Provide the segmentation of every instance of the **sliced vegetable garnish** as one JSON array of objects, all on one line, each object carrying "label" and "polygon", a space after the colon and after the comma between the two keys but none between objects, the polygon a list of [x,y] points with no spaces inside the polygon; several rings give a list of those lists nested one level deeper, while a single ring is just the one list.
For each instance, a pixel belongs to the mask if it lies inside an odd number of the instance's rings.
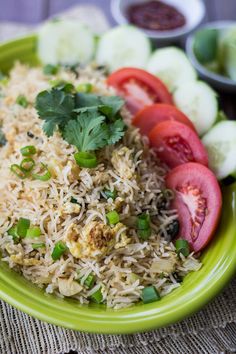
[{"label": "sliced vegetable garnish", "polygon": [[103,299],[103,297],[102,293],[101,288],[99,289],[90,296],[91,301],[96,303],[98,304],[102,303]]},{"label": "sliced vegetable garnish", "polygon": [[148,304],[146,303],[151,303],[157,301],[159,301],[161,299],[160,295],[154,286],[149,286],[142,289],[142,297],[143,303]]},{"label": "sliced vegetable garnish", "polygon": [[38,249],[47,247],[46,246],[46,244],[44,243],[33,243],[32,246],[33,249]]},{"label": "sliced vegetable garnish", "polygon": [[53,75],[57,74],[59,69],[58,65],[46,64],[48,65],[45,65],[43,69],[43,73],[46,75]]},{"label": "sliced vegetable garnish", "polygon": [[8,235],[12,236],[13,240],[15,241],[13,242],[17,242],[19,239],[20,238],[17,232],[17,227],[15,226],[13,226],[7,231]]},{"label": "sliced vegetable garnish", "polygon": [[31,158],[29,157],[24,159],[23,159],[20,165],[21,170],[26,173],[32,171],[35,165],[35,161]]},{"label": "sliced vegetable garnish", "polygon": [[68,248],[64,242],[60,241],[58,241],[55,245],[52,253],[51,256],[53,260],[57,260],[61,258],[60,257],[68,250]]},{"label": "sliced vegetable garnish", "polygon": [[26,156],[30,156],[36,154],[37,150],[36,150],[35,146],[31,145],[27,146],[26,146],[20,149],[20,151],[22,155],[28,157]]},{"label": "sliced vegetable garnish", "polygon": [[88,93],[92,92],[93,88],[93,85],[90,83],[82,83],[78,85],[76,89],[78,93],[79,92]]},{"label": "sliced vegetable garnish", "polygon": [[150,228],[150,218],[149,214],[145,214],[147,213],[143,214],[142,214],[138,216],[137,221],[137,229],[140,230],[145,230]]},{"label": "sliced vegetable garnish", "polygon": [[110,191],[112,190],[104,190],[103,192],[105,196],[108,200],[110,198],[114,200],[115,200],[117,196],[117,194],[116,190]]},{"label": "sliced vegetable garnish", "polygon": [[70,202],[74,204],[78,204],[77,198],[76,200],[74,197],[71,197]]},{"label": "sliced vegetable garnish", "polygon": [[151,235],[151,228],[146,228],[148,229],[145,229],[141,230],[143,229],[138,230],[138,234],[139,238],[143,240],[147,240]]},{"label": "sliced vegetable garnish", "polygon": [[88,289],[90,289],[94,286],[95,282],[96,279],[94,274],[89,274],[87,278],[85,279],[84,284]]},{"label": "sliced vegetable garnish", "polygon": [[16,100],[16,103],[21,106],[25,108],[29,107],[28,106],[28,102],[25,96],[23,95],[19,95]]},{"label": "sliced vegetable garnish", "polygon": [[46,181],[50,180],[51,176],[51,174],[49,170],[48,169],[47,165],[46,165],[43,163],[41,163],[42,169],[42,173],[45,171],[45,173],[44,174],[40,174],[33,173],[32,176],[34,179],[42,181]]},{"label": "sliced vegetable garnish", "polygon": [[110,225],[114,225],[118,223],[120,219],[119,214],[118,215],[117,211],[114,210],[109,212],[106,215],[106,217]]},{"label": "sliced vegetable garnish", "polygon": [[29,229],[30,225],[30,220],[25,218],[20,218],[16,226],[17,230],[17,235],[19,235],[19,236],[24,238],[25,237],[26,237],[28,229]]},{"label": "sliced vegetable garnish", "polygon": [[26,238],[37,238],[41,236],[41,230],[40,228],[35,226],[36,227],[32,227],[28,229],[26,234]]},{"label": "sliced vegetable garnish", "polygon": [[189,249],[189,244],[187,240],[183,239],[178,239],[177,241],[176,239],[175,245],[176,251],[179,256],[180,253],[186,257],[188,256],[190,252]]},{"label": "sliced vegetable garnish", "polygon": [[19,165],[15,164],[11,165],[10,169],[12,173],[13,173],[18,177],[21,179],[25,179],[27,177],[27,173],[24,171],[22,169]]},{"label": "sliced vegetable garnish", "polygon": [[75,152],[74,157],[76,162],[80,167],[89,168],[93,168],[97,166],[98,164],[98,162],[95,154],[93,153],[85,152],[81,151],[76,153]]}]

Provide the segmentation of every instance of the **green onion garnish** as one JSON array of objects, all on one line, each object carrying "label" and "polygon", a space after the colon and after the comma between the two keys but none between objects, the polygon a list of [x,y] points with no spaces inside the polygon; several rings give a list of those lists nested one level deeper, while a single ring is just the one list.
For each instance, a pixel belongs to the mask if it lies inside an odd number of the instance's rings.
[{"label": "green onion garnish", "polygon": [[48,65],[45,65],[43,69],[43,73],[46,75],[54,75],[58,73],[58,71],[59,67],[51,64],[46,64]]},{"label": "green onion garnish", "polygon": [[119,213],[118,215],[117,211],[114,210],[109,212],[106,215],[106,217],[110,225],[114,225],[118,223],[120,219],[119,217]]},{"label": "green onion garnish", "polygon": [[87,278],[85,279],[84,284],[88,289],[91,289],[94,285],[96,279],[94,275],[93,274],[89,274]]},{"label": "green onion garnish", "polygon": [[27,173],[26,172],[22,170],[20,166],[16,164],[12,164],[14,165],[11,165],[10,169],[12,173],[13,173],[18,177],[21,179],[25,179],[27,177]]},{"label": "green onion garnish", "polygon": [[76,200],[74,197],[71,197],[70,202],[74,204],[78,204],[77,198]]},{"label": "green onion garnish", "polygon": [[150,218],[149,214],[142,214],[138,216],[137,221],[137,229],[140,230],[145,230],[150,228]]},{"label": "green onion garnish", "polygon": [[52,253],[51,256],[53,260],[59,260],[63,253],[65,253],[68,249],[68,248],[65,243],[61,242],[63,241],[58,241],[55,245]]},{"label": "green onion garnish", "polygon": [[75,88],[72,83],[61,80],[53,80],[49,83],[51,83],[52,87],[57,89],[58,90],[64,91],[66,93],[71,93],[75,91]]},{"label": "green onion garnish", "polygon": [[147,240],[151,235],[151,228],[149,228],[142,230],[138,230],[138,234],[139,238],[141,238],[143,240]]},{"label": "green onion garnish", "polygon": [[29,156],[33,155],[37,152],[35,146],[31,145],[27,146],[26,146],[20,149],[21,154],[24,156]]},{"label": "green onion garnish", "polygon": [[26,234],[26,238],[37,238],[41,236],[41,229],[38,227],[33,227],[28,229]]},{"label": "green onion garnish", "polygon": [[99,289],[90,296],[91,301],[96,303],[98,304],[102,303],[103,299],[103,294],[102,296],[101,288]]},{"label": "green onion garnish", "polygon": [[30,221],[29,219],[21,218],[20,218],[16,226],[17,228],[17,235],[19,235],[19,236],[24,238],[25,236],[26,238],[27,230],[29,229],[30,225]]},{"label": "green onion garnish", "polygon": [[75,153],[74,156],[76,163],[81,167],[89,168],[93,168],[97,166],[98,162],[97,161],[96,155],[92,153],[84,152],[77,152],[79,153]]},{"label": "green onion garnish", "polygon": [[45,248],[46,247],[45,243],[33,243],[32,246],[33,249]]},{"label": "green onion garnish", "polygon": [[50,180],[51,176],[51,174],[47,167],[44,163],[41,163],[42,169],[43,171],[41,172],[47,171],[43,174],[32,174],[32,177],[37,180],[43,181],[47,181]]},{"label": "green onion garnish", "polygon": [[142,299],[145,304],[157,301],[161,299],[160,295],[154,286],[149,286],[142,289]]},{"label": "green onion garnish", "polygon": [[112,190],[104,190],[104,192],[103,192],[106,198],[108,199],[110,198],[114,200],[115,199],[116,199],[117,194],[116,190],[110,191]]},{"label": "green onion garnish", "polygon": [[22,171],[27,173],[28,172],[32,171],[35,165],[35,163],[33,159],[29,157],[24,159],[23,159],[20,165],[20,167]]},{"label": "green onion garnish", "polygon": [[82,83],[78,85],[76,89],[78,93],[79,92],[86,93],[90,93],[93,89],[93,85],[90,83]]},{"label": "green onion garnish", "polygon": [[8,235],[12,236],[12,237],[15,243],[16,242],[20,239],[18,238],[20,238],[18,234],[17,233],[17,227],[15,226],[13,226],[7,231]]},{"label": "green onion garnish", "polygon": [[23,95],[19,95],[16,100],[16,103],[21,106],[25,108],[27,108],[28,104],[28,102],[25,96]]},{"label": "green onion garnish", "polygon": [[188,256],[190,252],[189,248],[189,244],[187,240],[183,239],[178,239],[177,241],[176,239],[175,245],[176,251],[179,256],[180,252],[182,254],[186,257]]}]

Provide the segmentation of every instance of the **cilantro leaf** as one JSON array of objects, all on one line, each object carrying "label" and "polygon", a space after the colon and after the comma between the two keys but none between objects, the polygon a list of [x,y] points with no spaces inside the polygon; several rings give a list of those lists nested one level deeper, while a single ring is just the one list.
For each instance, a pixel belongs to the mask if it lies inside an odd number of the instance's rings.
[{"label": "cilantro leaf", "polygon": [[84,113],[80,114],[76,120],[70,120],[65,127],[63,136],[66,141],[71,144],[76,146],[80,151],[92,151],[103,147],[107,144],[109,137],[109,131],[107,126],[104,122],[106,117],[100,115],[100,116],[93,112],[88,111]]},{"label": "cilantro leaf", "polygon": [[118,119],[113,123],[109,125],[109,134],[108,145],[110,145],[114,144],[120,140],[124,135],[124,131],[125,125],[122,119]]},{"label": "cilantro leaf", "polygon": [[75,106],[75,102],[73,96],[62,91],[57,89],[53,89],[50,91],[44,91],[38,94],[36,100],[36,104],[35,106],[38,112],[40,119],[46,120],[44,124],[43,129],[47,136],[52,136],[55,129],[57,125],[63,124],[72,118],[72,113]]}]

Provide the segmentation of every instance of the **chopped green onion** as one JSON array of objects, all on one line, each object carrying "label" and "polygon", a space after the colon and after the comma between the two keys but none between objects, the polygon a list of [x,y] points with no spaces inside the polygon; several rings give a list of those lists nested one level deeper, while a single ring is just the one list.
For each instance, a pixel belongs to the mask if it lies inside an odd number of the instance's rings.
[{"label": "chopped green onion", "polygon": [[110,191],[112,190],[104,190],[104,192],[103,192],[106,198],[108,199],[110,198],[114,200],[115,199],[116,199],[117,194],[116,190]]},{"label": "chopped green onion", "polygon": [[54,75],[58,73],[58,71],[59,67],[51,64],[46,64],[48,65],[45,65],[43,69],[43,73],[46,75]]},{"label": "chopped green onion", "polygon": [[35,165],[35,163],[33,159],[29,157],[24,159],[23,159],[20,165],[21,170],[24,172],[28,172],[32,171]]},{"label": "chopped green onion", "polygon": [[120,219],[119,217],[119,213],[118,215],[117,211],[114,210],[109,212],[106,215],[106,217],[110,225],[114,225],[118,223]]},{"label": "chopped green onion", "polygon": [[42,173],[43,172],[46,171],[45,174],[32,174],[32,177],[37,180],[43,181],[47,181],[50,180],[51,176],[51,174],[46,165],[42,163],[41,164],[41,165],[43,169]]},{"label": "chopped green onion", "polygon": [[21,106],[25,108],[27,108],[28,104],[28,102],[25,96],[23,95],[19,95],[16,100],[16,103]]},{"label": "chopped green onion", "polygon": [[89,289],[90,289],[94,286],[95,280],[96,280],[95,275],[91,274],[90,273],[86,279],[85,278],[84,285]]},{"label": "chopped green onion", "polygon": [[151,228],[149,228],[142,230],[138,230],[138,236],[143,240],[147,240],[151,235]]},{"label": "chopped green onion", "polygon": [[180,252],[182,254],[186,257],[188,256],[190,252],[189,248],[189,244],[187,240],[183,239],[178,239],[177,241],[176,239],[175,245],[176,251],[179,256]]},{"label": "chopped green onion", "polygon": [[103,294],[102,296],[101,288],[99,289],[90,296],[91,301],[96,303],[98,304],[102,303],[103,299]]},{"label": "chopped green onion", "polygon": [[26,172],[22,170],[20,166],[16,164],[12,164],[14,165],[11,165],[10,169],[12,173],[13,173],[18,177],[21,179],[25,179],[27,177],[27,173]]},{"label": "chopped green onion", "polygon": [[79,153],[75,153],[74,156],[76,163],[81,167],[89,168],[93,168],[97,166],[98,162],[97,161],[96,155],[92,153],[84,152],[77,152]]},{"label": "chopped green onion", "polygon": [[75,88],[72,83],[61,80],[53,80],[49,83],[51,83],[52,87],[65,92],[66,93],[71,93],[75,91]]},{"label": "chopped green onion", "polygon": [[32,246],[33,249],[45,248],[46,247],[45,243],[33,243]]},{"label": "chopped green onion", "polygon": [[71,197],[70,202],[74,204],[78,204],[78,201],[73,197]]},{"label": "chopped green onion", "polygon": [[19,235],[17,233],[17,227],[15,226],[13,226],[7,231],[8,235],[12,236],[12,237],[15,242],[19,240]]},{"label": "chopped green onion", "polygon": [[140,230],[145,230],[150,228],[150,218],[149,214],[142,214],[138,216],[137,221],[137,229]]},{"label": "chopped green onion", "polygon": [[18,222],[16,228],[17,226],[17,234],[21,237],[26,237],[27,231],[29,229],[30,225],[30,221],[29,219],[21,218],[20,218]]},{"label": "chopped green onion", "polygon": [[142,289],[142,295],[143,303],[148,304],[146,303],[151,303],[157,301],[161,299],[160,295],[154,286],[149,286]]},{"label": "chopped green onion", "polygon": [[59,260],[63,253],[65,253],[68,249],[68,248],[65,243],[61,242],[63,241],[58,241],[55,245],[52,253],[51,256],[53,260]]},{"label": "chopped green onion", "polygon": [[90,83],[82,83],[78,85],[76,89],[78,93],[79,92],[86,93],[90,93],[93,89],[93,85]]},{"label": "chopped green onion", "polygon": [[28,156],[36,154],[37,151],[36,150],[35,146],[31,145],[27,146],[26,146],[20,149],[21,154],[24,156]]},{"label": "chopped green onion", "polygon": [[33,227],[28,229],[26,234],[26,238],[37,238],[41,236],[41,229],[38,227]]}]

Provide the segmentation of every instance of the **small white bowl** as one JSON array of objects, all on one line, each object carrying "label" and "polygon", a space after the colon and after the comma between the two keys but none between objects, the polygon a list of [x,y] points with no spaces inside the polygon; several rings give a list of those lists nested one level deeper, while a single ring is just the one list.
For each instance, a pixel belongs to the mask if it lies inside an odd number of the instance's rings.
[{"label": "small white bowl", "polygon": [[[193,47],[194,43],[195,35],[193,34],[187,38],[186,47],[186,51],[189,58],[192,64],[196,69],[200,77],[206,81],[211,85],[217,89],[228,92],[236,92],[236,82],[230,78],[220,75],[209,70],[199,63],[194,53]],[[200,29],[226,29],[236,25],[236,21],[218,21],[212,22],[204,25]]]},{"label": "small white bowl", "polygon": [[[182,39],[197,27],[200,25],[204,18],[206,13],[206,9],[203,0],[163,0],[163,2],[173,6],[177,9],[184,15],[186,19],[186,23],[183,27],[172,30],[164,31],[155,31],[139,28],[146,33],[149,38],[154,39],[157,43],[166,44],[173,42],[176,42]],[[127,10],[130,5],[150,1],[148,0],[111,0],[111,11],[114,18],[118,24],[125,24],[129,23],[127,16]]]}]

